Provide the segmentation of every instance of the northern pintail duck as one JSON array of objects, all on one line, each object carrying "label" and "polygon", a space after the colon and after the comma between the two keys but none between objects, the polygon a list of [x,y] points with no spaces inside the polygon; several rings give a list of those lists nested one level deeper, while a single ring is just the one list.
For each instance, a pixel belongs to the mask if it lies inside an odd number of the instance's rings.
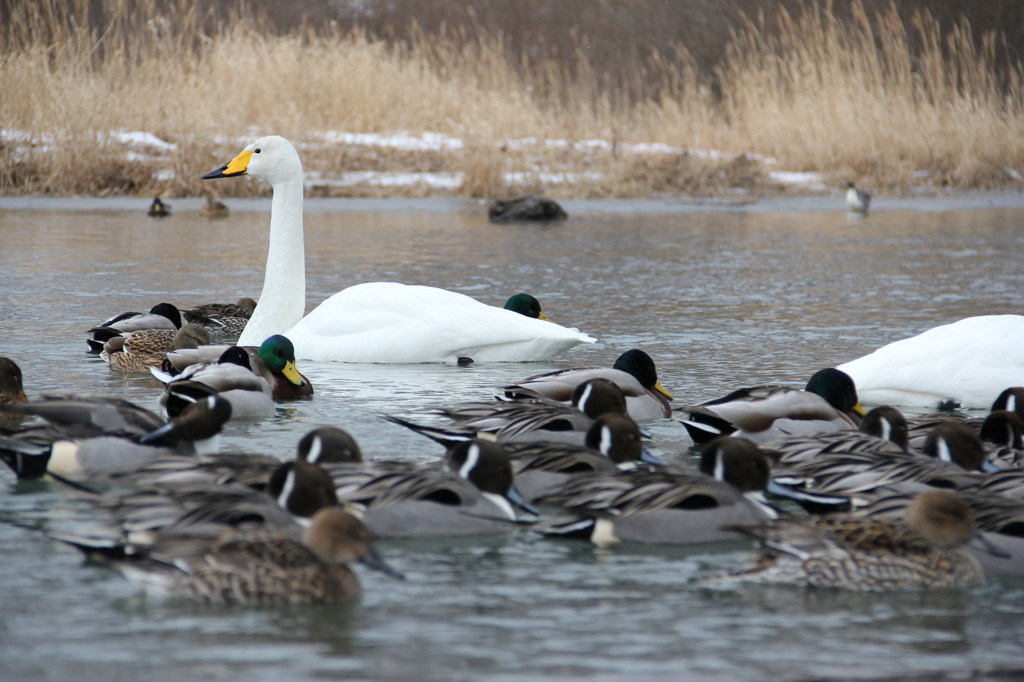
[{"label": "northern pintail duck", "polygon": [[73,479],[90,478],[134,470],[164,454],[194,454],[198,450],[216,448],[216,438],[222,426],[230,417],[230,405],[223,400],[212,398],[197,402],[168,423],[153,413],[124,400],[87,397],[69,397],[27,402],[7,409],[44,418],[49,423],[25,425],[17,432],[0,440],[0,457],[20,478],[39,478],[47,474]]},{"label": "northern pintail duck", "polygon": [[253,370],[248,352],[241,347],[233,346],[225,350],[216,363],[191,365],[174,378],[153,368],[152,373],[167,385],[160,402],[169,415],[174,415],[183,407],[212,393],[219,395],[231,403],[233,416],[237,418],[258,418],[272,415],[275,410],[272,384]]},{"label": "northern pintail duck", "polygon": [[0,357],[0,407],[26,401],[26,396],[24,391],[22,371],[16,362],[6,357]]},{"label": "northern pintail duck", "polygon": [[[176,456],[159,458],[134,472],[130,479],[137,485],[161,485],[165,484],[186,485],[206,484],[219,485],[237,484],[259,490],[265,490],[273,472],[279,469],[282,463],[280,457],[253,453],[232,453],[228,452],[188,458]],[[320,426],[309,431],[299,440],[295,459],[318,465],[338,463],[351,464],[362,462],[361,450],[352,436],[342,429],[331,426]]]},{"label": "northern pintail duck", "polygon": [[995,467],[1001,469],[1021,469],[1024,465],[1024,422],[1017,413],[1004,410],[997,410],[989,414],[984,420],[979,434],[985,446],[988,460],[993,463]]},{"label": "northern pintail duck", "polygon": [[515,487],[511,463],[507,454],[498,443],[475,440],[456,444],[447,452],[445,469],[395,463],[380,468],[372,462],[362,465],[327,465],[326,470],[333,477],[340,500],[365,505],[364,521],[376,537],[433,537],[487,534],[513,529],[517,518],[514,505],[533,513]]},{"label": "northern pintail duck", "polygon": [[650,454],[643,446],[640,430],[635,421],[625,415],[610,413],[597,418],[586,433],[583,445],[547,441],[507,442],[502,444],[512,461],[516,485],[525,499],[530,502],[551,492],[568,480],[581,474],[613,474],[647,465],[664,467],[664,462]]},{"label": "northern pintail duck", "polygon": [[182,326],[181,312],[172,304],[164,302],[153,306],[148,313],[136,312],[125,312],[114,316],[87,330],[87,344],[92,351],[99,352],[104,349],[104,345],[110,338],[127,333],[149,329],[165,329],[174,332]]},{"label": "northern pintail duck", "polygon": [[219,340],[226,339],[237,339],[247,323],[256,307],[256,301],[247,297],[241,297],[234,303],[208,303],[181,310],[184,320],[188,322],[202,325],[212,337]]},{"label": "northern pintail duck", "polygon": [[[1008,438],[1005,433],[998,433],[1000,429],[1013,428],[1011,418],[1005,415],[998,416],[985,428],[986,417],[981,417],[954,410],[945,410],[919,415],[909,420],[909,436],[911,446],[917,449],[921,448],[929,432],[938,425],[948,422],[957,422],[965,424],[980,434],[985,430],[984,441],[1012,447],[1012,435]],[[1003,390],[995,400],[990,409],[990,414],[1008,412],[1015,415],[1024,422],[1024,387],[1011,387]]]},{"label": "northern pintail duck", "polygon": [[853,181],[848,181],[845,197],[848,211],[864,215],[868,214],[872,193],[858,187]]},{"label": "northern pintail duck", "polygon": [[229,209],[224,203],[211,197],[207,197],[205,204],[201,207],[199,212],[201,216],[211,219],[217,219],[226,218],[229,214]]},{"label": "northern pintail duck", "polygon": [[[335,604],[358,599],[361,595],[360,581],[347,564],[357,561],[397,578],[402,577],[373,551],[371,533],[359,519],[336,505],[317,511],[300,541],[273,528],[240,531],[230,530],[214,541],[190,534],[164,534],[144,553],[140,555],[125,554],[121,549],[105,553],[88,546],[82,548],[92,558],[107,562],[151,595],[159,598],[182,599],[213,605],[236,604],[251,606]],[[73,545],[72,539],[60,538]]]},{"label": "northern pintail duck", "polygon": [[960,424],[948,424],[938,427],[930,436],[923,453],[910,453],[862,450],[834,451],[808,461],[782,460],[773,480],[778,485],[804,492],[849,497],[854,508],[868,505],[876,497],[897,493],[915,493],[937,488],[965,492],[982,486],[989,475],[982,471],[998,471],[988,461],[979,438],[971,429]]},{"label": "northern pintail duck", "polygon": [[121,545],[137,551],[156,542],[160,534],[166,532],[187,533],[198,536],[213,537],[230,528],[272,527],[297,539],[315,513],[325,507],[337,505],[338,500],[331,477],[316,465],[297,459],[278,463],[259,488],[232,481],[211,482],[202,478],[154,475],[148,471],[130,472],[112,479],[119,489],[128,488],[128,492],[107,493],[94,500],[97,507],[107,511],[109,522],[85,533],[79,533],[79,544],[84,545],[88,536],[97,548]]},{"label": "northern pintail duck", "polygon": [[[284,400],[307,397],[314,393],[313,384],[297,369],[293,343],[286,337],[276,335],[267,338],[259,347],[241,346],[249,356],[248,365],[254,373],[264,378],[272,387],[272,397],[276,400]],[[211,345],[193,349],[183,349],[169,353],[163,367],[166,373],[178,377],[193,365],[217,363],[223,355],[232,346],[224,345]]]},{"label": "northern pintail duck", "polygon": [[545,534],[585,538],[597,544],[620,542],[636,542],[660,544],[691,544],[741,540],[743,535],[722,528],[723,524],[766,520],[777,514],[760,496],[769,481],[769,462],[759,448],[744,439],[722,437],[707,444],[701,456],[700,471],[675,470],[664,472],[637,471],[612,475],[581,475],[570,479],[553,492],[538,499],[537,504],[554,506],[567,510],[570,515],[538,523],[534,529]]},{"label": "northern pintail duck", "polygon": [[730,434],[762,443],[786,436],[803,435],[856,429],[858,419],[865,414],[859,403],[857,390],[850,376],[834,368],[827,368],[814,373],[803,391],[788,387],[770,386],[740,389],[722,398],[682,409],[687,416],[681,421],[695,443],[704,443],[717,436]]},{"label": "northern pintail duck", "polygon": [[948,491],[929,491],[916,496],[907,508],[904,522],[880,519],[823,517],[778,519],[766,524],[733,527],[758,541],[761,545],[743,566],[728,574],[704,579],[715,582],[751,582],[819,587],[859,591],[923,590],[974,586],[982,582],[984,574],[978,560],[964,548],[977,534],[972,509],[961,497]]},{"label": "northern pintail duck", "polygon": [[427,286],[411,286],[390,282],[372,282],[355,285],[333,295],[306,316],[303,210],[303,170],[297,150],[289,141],[276,135],[258,138],[227,164],[202,176],[205,180],[247,175],[269,182],[273,191],[269,248],[264,286],[256,310],[239,339],[239,345],[256,344],[274,334],[286,334],[293,342],[299,359],[352,362],[407,363],[440,362],[454,364],[468,358],[478,362],[515,362],[547,360],[581,343],[592,343],[596,340],[581,332],[482,303],[462,294]]},{"label": "northern pintail duck", "polygon": [[912,406],[934,409],[943,404],[954,403],[966,409],[987,409],[1007,386],[1024,386],[1024,344],[1017,343],[1024,335],[1024,315],[987,315],[967,318],[930,329],[916,336],[893,342],[867,355],[838,367],[853,377],[862,400],[869,403]]},{"label": "northern pintail duck", "polygon": [[436,427],[414,423],[404,419],[390,416],[385,418],[447,445],[479,437],[503,442],[556,441],[583,444],[586,432],[597,417],[610,413],[625,414],[626,406],[622,391],[613,383],[604,379],[592,379],[575,388],[571,405],[545,398],[512,401],[503,400],[468,402],[440,409],[439,412],[457,423],[452,427]]},{"label": "northern pintail duck", "polygon": [[[1005,576],[1018,577],[1024,573],[1024,539],[1019,531],[1024,524],[1024,499],[1009,497],[997,492],[999,486],[986,486],[954,491],[971,507],[975,520],[975,524],[984,541],[967,543],[966,549],[977,559],[988,576]],[[890,490],[883,490],[857,509],[857,516],[892,520],[903,518],[915,494]]]},{"label": "northern pintail duck", "polygon": [[669,401],[674,397],[660,383],[654,362],[648,354],[638,349],[631,349],[621,354],[611,368],[603,367],[571,368],[529,377],[504,389],[506,397],[517,399],[539,397],[565,402],[571,400],[574,390],[581,384],[596,377],[614,382],[623,392],[626,400],[627,413],[636,420],[656,419],[672,416]]},{"label": "northern pintail duck", "polygon": [[189,323],[174,331],[161,329],[141,330],[109,338],[99,356],[112,368],[130,372],[149,372],[149,367],[160,367],[169,352],[174,350],[192,348],[209,343],[209,337],[205,329],[198,325]]},{"label": "northern pintail duck", "polygon": [[171,215],[171,207],[159,197],[155,197],[148,208],[147,213],[150,217],[165,217]]},{"label": "northern pintail duck", "polygon": [[908,454],[907,422],[904,416],[894,408],[883,406],[870,410],[861,422],[858,431],[843,431],[804,436],[792,436],[770,441],[764,444],[764,449],[773,454],[783,466],[809,462],[834,453],[866,452],[884,457]]}]

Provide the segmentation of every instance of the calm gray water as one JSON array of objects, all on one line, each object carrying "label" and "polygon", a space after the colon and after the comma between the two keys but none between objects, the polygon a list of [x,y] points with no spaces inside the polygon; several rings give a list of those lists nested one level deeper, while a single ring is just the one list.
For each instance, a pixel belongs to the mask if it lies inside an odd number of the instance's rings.
[{"label": "calm gray water", "polygon": [[[148,601],[118,575],[37,534],[0,523],[0,679],[169,680],[394,679],[800,680],[979,673],[974,679],[996,679],[995,669],[1024,670],[1024,581],[992,582],[978,589],[925,594],[860,595],[755,586],[709,591],[687,585],[700,572],[733,565],[744,548],[653,549],[633,546],[598,551],[583,543],[550,541],[517,531],[499,537],[441,542],[381,542],[381,552],[409,578],[405,583],[363,572],[363,603],[348,609],[212,609]],[[421,416],[433,406],[489,397],[504,383],[555,367],[611,363],[622,350],[641,346],[656,359],[663,384],[683,403],[707,400],[739,386],[768,382],[802,384],[814,370],[855,358],[886,342],[968,315],[1019,312],[1024,283],[1024,195],[884,203],[867,220],[848,221],[839,198],[789,201],[736,210],[658,202],[566,202],[572,220],[557,227],[491,226],[474,203],[446,201],[307,201],[307,293],[311,305],[348,284],[383,279],[442,286],[497,304],[518,290],[535,293],[551,318],[594,334],[602,343],[568,353],[556,364],[403,367],[301,363],[317,390],[313,400],[281,405],[273,419],[228,425],[224,445],[291,457],[299,437],[315,424],[331,423],[350,430],[370,456],[431,461],[441,454],[436,446],[378,418],[381,413]],[[160,386],[148,376],[120,376],[86,353],[83,331],[110,314],[166,301],[188,305],[260,294],[269,203],[233,201],[231,218],[211,223],[198,216],[198,201],[175,201],[170,219],[148,219],[142,200],[0,200],[0,350],[24,368],[27,393],[82,392],[116,395],[156,408]],[[88,506],[57,485],[18,485],[5,475],[0,478],[0,518],[57,523],[89,515]],[[668,459],[685,460],[690,443],[682,426],[666,420],[649,424],[657,447]]]}]

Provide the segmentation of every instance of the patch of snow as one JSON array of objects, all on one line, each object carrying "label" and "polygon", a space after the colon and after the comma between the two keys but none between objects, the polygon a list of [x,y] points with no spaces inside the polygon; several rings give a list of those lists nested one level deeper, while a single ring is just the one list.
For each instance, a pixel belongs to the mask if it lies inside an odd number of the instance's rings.
[{"label": "patch of snow", "polygon": [[772,171],[768,174],[771,180],[779,184],[804,186],[809,189],[820,190],[825,190],[829,189],[820,173],[814,172]]},{"label": "patch of snow", "polygon": [[379,186],[410,186],[422,183],[437,189],[455,190],[462,184],[462,173],[401,172],[397,173],[374,171],[360,171],[346,172],[333,176],[311,171],[307,173],[306,184],[316,186],[330,186],[345,187],[363,184],[369,184]]},{"label": "patch of snow", "polygon": [[377,146],[386,147],[408,151],[455,151],[463,148],[464,144],[461,139],[450,137],[439,133],[427,131],[417,135],[405,132],[399,132],[387,135],[374,133],[353,133],[341,131],[327,131],[318,134],[325,143],[332,144],[343,144],[359,146]]},{"label": "patch of snow", "polygon": [[113,131],[109,133],[110,137],[126,145],[146,147],[166,152],[172,152],[177,150],[177,145],[167,142],[152,134],[147,132],[127,131]]}]

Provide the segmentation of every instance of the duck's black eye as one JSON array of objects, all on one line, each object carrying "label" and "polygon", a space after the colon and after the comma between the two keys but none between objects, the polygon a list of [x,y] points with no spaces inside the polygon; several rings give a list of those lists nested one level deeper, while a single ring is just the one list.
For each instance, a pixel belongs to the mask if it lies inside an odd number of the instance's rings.
[{"label": "duck's black eye", "polygon": [[260,148],[256,148],[258,149],[254,150],[254,153],[257,154],[261,153],[261,149]]}]

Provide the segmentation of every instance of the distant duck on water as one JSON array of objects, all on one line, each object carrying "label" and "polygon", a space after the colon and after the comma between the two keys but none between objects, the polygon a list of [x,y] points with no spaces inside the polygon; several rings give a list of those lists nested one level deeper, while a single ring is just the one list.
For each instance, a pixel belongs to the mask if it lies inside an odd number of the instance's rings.
[{"label": "distant duck on water", "polygon": [[205,204],[200,209],[200,215],[210,219],[215,219],[226,218],[229,214],[229,209],[224,203],[217,200],[212,197],[208,197]]},{"label": "distant duck on water", "polygon": [[162,201],[160,197],[156,197],[151,204],[147,213],[151,217],[165,217],[170,215],[171,211],[170,205]]},{"label": "distant duck on water", "polygon": [[849,212],[864,215],[868,214],[871,198],[871,193],[858,187],[853,181],[849,181],[847,185],[846,196],[846,203]]}]

